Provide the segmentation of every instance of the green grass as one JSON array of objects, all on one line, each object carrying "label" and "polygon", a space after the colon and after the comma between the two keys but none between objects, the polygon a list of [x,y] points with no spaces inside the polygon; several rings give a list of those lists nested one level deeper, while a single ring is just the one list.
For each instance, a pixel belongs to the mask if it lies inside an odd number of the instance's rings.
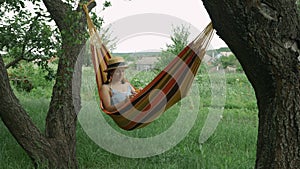
[{"label": "green grass", "polygon": [[[258,125],[256,101],[253,90],[251,87],[244,74],[226,74],[226,101],[225,108],[220,121],[214,133],[207,141],[200,145],[198,140],[210,107],[210,95],[208,79],[205,75],[198,79],[200,88],[201,98],[200,108],[194,125],[186,137],[176,146],[165,152],[155,156],[144,158],[129,158],[116,155],[105,150],[91,140],[79,123],[77,130],[77,155],[80,168],[85,169],[95,169],[99,168],[116,169],[130,168],[153,169],[159,169],[163,168],[172,169],[182,168],[201,169],[247,169],[254,168],[255,160],[257,129]],[[21,169],[34,168],[24,150],[18,145],[1,120],[0,125],[0,169]],[[104,117],[114,129],[123,134],[132,137],[147,137],[154,136],[168,129],[173,123],[177,117],[179,106],[174,106],[157,120],[145,128],[133,131],[124,131],[118,128],[111,119],[106,116]],[[20,101],[29,113],[33,120],[41,130],[44,130],[45,120],[46,115],[49,104],[49,98],[40,98],[36,99],[36,94],[19,94]]]}]

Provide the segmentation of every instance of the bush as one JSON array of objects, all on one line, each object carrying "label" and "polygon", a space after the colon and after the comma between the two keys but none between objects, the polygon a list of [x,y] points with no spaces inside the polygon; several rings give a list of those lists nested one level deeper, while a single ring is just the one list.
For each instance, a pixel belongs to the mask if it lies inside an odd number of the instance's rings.
[{"label": "bush", "polygon": [[[49,96],[49,94],[51,94],[52,87],[54,83],[54,82],[53,78],[49,78],[48,75],[48,71],[41,69],[33,63],[20,63],[17,68],[12,68],[8,69],[8,74],[11,82],[15,89],[20,92],[29,92],[33,95],[38,97]],[[57,65],[52,65],[53,69],[55,69]]]}]

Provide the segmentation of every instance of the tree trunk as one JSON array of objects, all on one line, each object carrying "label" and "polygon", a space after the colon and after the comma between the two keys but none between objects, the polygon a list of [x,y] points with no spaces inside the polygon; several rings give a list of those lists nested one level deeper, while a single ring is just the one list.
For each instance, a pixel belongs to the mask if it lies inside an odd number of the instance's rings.
[{"label": "tree trunk", "polygon": [[[77,115],[80,109],[80,76],[81,66],[76,64],[76,62],[84,43],[86,35],[86,21],[81,6],[78,6],[77,10],[72,11],[71,7],[60,0],[43,0],[44,3],[52,18],[56,23],[62,35],[62,49],[58,66],[56,81],[54,86],[49,109],[46,120],[46,133],[42,134],[32,121],[14,94],[9,83],[6,69],[2,57],[0,57],[0,116],[4,123],[18,142],[24,149],[37,167],[40,164],[48,166],[50,168],[78,168],[76,156],[76,131]],[[88,7],[90,9],[94,7],[95,3]],[[74,78],[75,73],[77,76]]]},{"label": "tree trunk", "polygon": [[34,162],[36,165],[40,161],[50,160],[54,162],[55,152],[50,151],[55,144],[46,138],[36,127],[28,115],[22,107],[13,92],[10,86],[7,73],[5,67],[2,57],[0,57],[0,113],[1,119],[20,145],[21,145]]},{"label": "tree trunk", "polygon": [[[47,121],[48,125],[47,124],[48,133],[46,138],[34,124],[26,112],[22,107],[13,92],[10,86],[7,74],[2,57],[0,57],[0,116],[6,126],[18,142],[33,161],[37,168],[39,164],[48,166],[51,168],[77,168],[76,154],[75,150],[76,138],[75,140],[76,116],[72,102],[72,97],[68,94],[63,94],[56,102],[60,101],[61,105],[55,109],[55,104],[51,102],[50,111],[53,111],[57,118],[53,119],[53,117],[51,122]],[[61,89],[55,89],[56,93]],[[66,97],[66,100],[62,99]]]},{"label": "tree trunk", "polygon": [[224,40],[240,62],[245,72],[255,91],[259,112],[259,120],[256,168],[297,169],[300,165],[300,66],[300,23],[299,12],[297,9],[296,0],[267,0],[263,1],[255,0],[238,1],[234,0],[202,0],[212,20],[218,35]]}]

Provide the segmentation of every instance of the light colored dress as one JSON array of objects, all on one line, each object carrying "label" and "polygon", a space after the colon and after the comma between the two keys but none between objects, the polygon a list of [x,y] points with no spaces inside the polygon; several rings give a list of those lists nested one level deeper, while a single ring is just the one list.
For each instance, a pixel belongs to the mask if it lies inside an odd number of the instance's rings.
[{"label": "light colored dress", "polygon": [[113,106],[123,101],[132,94],[132,90],[130,86],[128,84],[128,88],[126,92],[122,92],[115,90],[110,87],[111,91],[111,105]]}]

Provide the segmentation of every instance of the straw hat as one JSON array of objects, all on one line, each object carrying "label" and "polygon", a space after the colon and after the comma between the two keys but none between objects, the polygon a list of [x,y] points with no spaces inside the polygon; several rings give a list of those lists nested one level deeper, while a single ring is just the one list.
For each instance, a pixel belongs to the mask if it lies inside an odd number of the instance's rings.
[{"label": "straw hat", "polygon": [[108,60],[107,65],[107,69],[103,71],[107,72],[107,71],[119,68],[128,68],[128,66],[125,62],[125,60],[121,57],[120,57],[116,56],[118,57],[113,57]]}]

